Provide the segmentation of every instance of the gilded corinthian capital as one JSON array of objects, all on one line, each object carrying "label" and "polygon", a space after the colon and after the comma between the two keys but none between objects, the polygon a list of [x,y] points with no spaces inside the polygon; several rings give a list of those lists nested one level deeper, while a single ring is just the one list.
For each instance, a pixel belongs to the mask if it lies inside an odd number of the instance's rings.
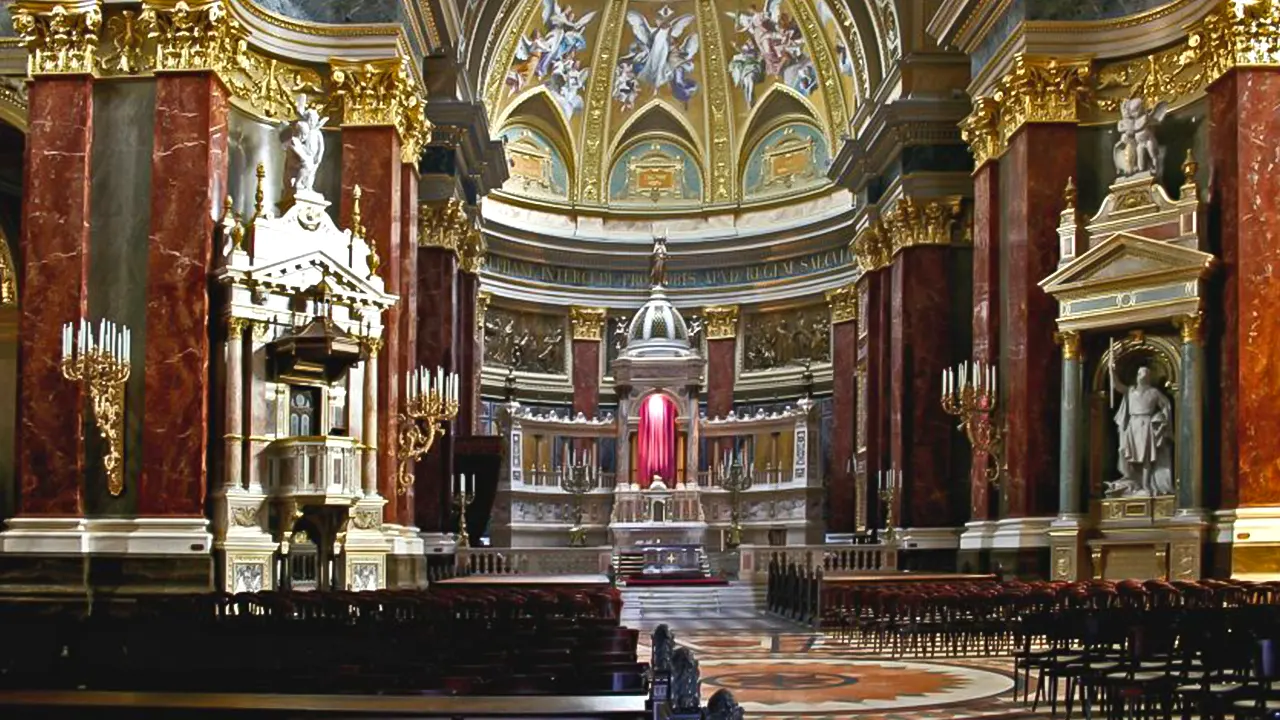
[{"label": "gilded corinthian capital", "polygon": [[56,3],[44,2],[17,2],[10,9],[14,29],[21,38],[28,51],[28,71],[31,75],[50,74],[87,74],[93,71],[102,18],[101,1],[90,1]]},{"label": "gilded corinthian capital", "polygon": [[1015,59],[1013,69],[1003,77],[994,98],[999,104],[999,123],[1001,140],[1005,144],[1026,123],[1078,123],[1081,102],[1087,99],[1091,91],[1091,68],[1088,60],[1062,60],[1055,58],[1034,58],[1019,54]]},{"label": "gilded corinthian capital", "polygon": [[1001,139],[999,123],[999,103],[992,98],[982,96],[974,101],[973,110],[960,124],[962,137],[969,146],[975,158],[975,169],[980,168],[987,162],[996,158],[1002,153],[1004,148]]},{"label": "gilded corinthian capital", "polygon": [[420,247],[430,247],[448,250],[461,254],[472,226],[462,201],[456,198],[450,198],[440,201],[421,203],[419,210],[419,226],[418,243]]},{"label": "gilded corinthian capital", "polygon": [[825,297],[831,313],[831,325],[857,320],[858,316],[858,295],[856,286],[851,284],[833,290],[827,291]]},{"label": "gilded corinthian capital", "polygon": [[570,308],[570,317],[573,339],[587,341],[602,341],[606,314],[606,309],[574,306]]},{"label": "gilded corinthian capital", "polygon": [[733,339],[737,336],[739,313],[739,306],[716,306],[704,308],[703,314],[706,324],[706,336],[708,340]]},{"label": "gilded corinthian capital", "polygon": [[487,248],[483,233],[480,228],[473,226],[468,228],[461,247],[459,249],[459,258],[462,271],[477,276],[484,265]]},{"label": "gilded corinthian capital", "polygon": [[957,197],[929,200],[918,200],[910,196],[903,196],[882,216],[882,222],[889,239],[892,254],[909,247],[928,245],[951,245],[955,222],[961,211],[961,199]]},{"label": "gilded corinthian capital", "polygon": [[229,14],[223,0],[193,1],[145,0],[139,19],[140,26],[147,30],[149,39],[155,40],[153,66],[157,71],[220,70],[232,66],[235,53],[246,51],[243,28]]},{"label": "gilded corinthian capital", "polygon": [[412,72],[406,59],[398,57],[360,62],[334,61],[331,65],[331,76],[335,93],[340,101],[344,126],[392,126],[398,130],[401,140],[401,161],[415,164],[422,149],[430,140],[431,126],[426,117],[426,92]]},{"label": "gilded corinthian capital", "polygon": [[861,230],[850,244],[851,249],[859,265],[864,272],[873,272],[889,265],[892,258],[892,244],[884,226],[880,221],[876,221]]}]

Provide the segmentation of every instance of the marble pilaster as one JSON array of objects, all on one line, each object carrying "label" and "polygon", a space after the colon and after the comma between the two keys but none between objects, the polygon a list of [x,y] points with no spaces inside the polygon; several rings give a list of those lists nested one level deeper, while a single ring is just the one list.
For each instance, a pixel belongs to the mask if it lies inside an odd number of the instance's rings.
[{"label": "marble pilaster", "polygon": [[707,417],[727,417],[733,410],[737,365],[737,340],[740,310],[737,306],[707,307],[704,311],[707,323],[707,364],[705,377],[706,389]]},{"label": "marble pilaster", "polygon": [[860,362],[865,372],[865,391],[860,392],[865,401],[856,411],[863,416],[865,439],[865,451],[862,461],[868,482],[866,514],[868,528],[880,528],[885,518],[884,505],[879,496],[879,479],[882,472],[890,468],[890,455],[888,451],[888,406],[890,378],[886,356],[890,347],[888,334],[890,326],[886,313],[887,307],[885,286],[890,279],[886,271],[865,273],[858,282],[860,313],[864,321],[859,329],[863,336],[860,346]]},{"label": "marble pilaster", "polygon": [[458,278],[458,316],[457,320],[458,370],[460,377],[460,406],[455,428],[460,436],[476,435],[479,415],[479,385],[481,363],[477,340],[477,318],[476,311],[479,289],[479,277],[477,273],[467,272],[464,267]]},{"label": "marble pilaster", "polygon": [[1083,366],[1079,334],[1073,332],[1062,334],[1060,338],[1062,347],[1062,382],[1060,420],[1059,493],[1059,514],[1064,517],[1082,516],[1084,509],[1083,479],[1086,443],[1085,438],[1086,399],[1084,395]]},{"label": "marble pilaster", "polygon": [[[382,262],[379,271],[387,292],[398,295],[402,292],[401,264],[399,252],[401,233],[401,206],[400,201],[402,177],[400,139],[396,129],[390,126],[345,126],[342,130],[342,165],[341,226],[351,226],[352,192],[356,185],[362,188],[361,207],[362,222]],[[378,491],[388,502],[383,508],[384,523],[398,523],[396,503],[391,499],[397,496],[398,443],[395,419],[400,409],[403,371],[400,339],[401,313],[406,312],[402,301],[384,314],[383,344],[377,360],[377,416],[386,420],[378,424],[378,438],[364,441],[378,448]]]},{"label": "marble pilaster", "polygon": [[853,533],[857,528],[857,504],[859,497],[856,472],[852,466],[855,449],[855,421],[857,390],[858,335],[855,287],[841,289],[849,297],[843,301],[836,297],[829,297],[832,310],[833,423],[832,434],[830,478],[827,501],[830,509],[828,533]]},{"label": "marble pilaster", "polygon": [[1197,315],[1181,319],[1181,380],[1175,417],[1182,418],[1177,424],[1179,435],[1176,440],[1178,455],[1175,475],[1178,479],[1178,513],[1200,516],[1204,514],[1203,481],[1204,451],[1204,423],[1205,363],[1202,341],[1201,317]]},{"label": "marble pilaster", "polygon": [[[418,284],[411,279],[418,277],[417,229],[418,225],[418,170],[413,164],[405,163],[400,166],[400,231],[399,238],[400,286],[399,349],[400,355],[398,363],[401,373],[419,367],[417,342],[418,328],[417,314],[418,304],[417,299]],[[416,526],[415,489],[407,492],[387,497],[389,505],[394,504],[397,524],[407,527]]]},{"label": "marble pilaster", "polygon": [[246,439],[244,411],[245,407],[244,378],[245,373],[244,352],[244,321],[232,318],[227,324],[227,335],[224,345],[225,374],[224,397],[225,412],[223,445],[224,449],[223,487],[228,490],[237,490],[243,487],[243,462]]},{"label": "marble pilaster", "polygon": [[208,278],[212,270],[214,226],[225,196],[228,144],[227,123],[228,101],[226,90],[214,73],[169,73],[156,77],[156,116],[152,171],[152,204],[147,283],[147,325],[145,355],[145,406],[143,410],[143,465],[138,489],[140,515],[203,516],[210,426],[208,414],[210,345]]},{"label": "marble pilaster", "polygon": [[1004,482],[1008,518],[1054,515],[1057,511],[1058,404],[1061,367],[1049,360],[1055,355],[1054,332],[1057,304],[1038,284],[1058,267],[1057,231],[1062,207],[1062,190],[1076,171],[1076,129],[1074,124],[1027,124],[1014,132],[1000,166],[1003,206],[1005,281],[1001,298],[1008,336],[1000,341],[1005,350],[1002,367],[1004,408],[1007,427],[1005,444],[1008,472]]},{"label": "marble pilaster", "polygon": [[600,388],[600,356],[606,313],[602,308],[575,307],[570,309],[572,342],[573,414],[583,414],[586,418],[594,418],[598,411]]},{"label": "marble pilaster", "polygon": [[88,76],[36,76],[28,87],[29,118],[21,229],[22,283],[18,337],[19,381],[17,463],[19,516],[81,516],[85,459],[83,443],[86,395],[80,385],[64,379],[59,368],[63,324],[86,316],[88,305],[90,149],[93,130],[93,80]]},{"label": "marble pilaster", "polygon": [[[421,246],[416,249],[418,254],[417,301],[416,319],[418,324],[418,362],[429,369],[442,368],[447,372],[459,371],[457,342],[458,258],[453,247]],[[453,441],[455,429],[458,425],[457,421],[445,424],[446,432],[437,438],[433,448],[416,464],[414,485],[416,516],[419,528],[425,532],[441,532],[450,529],[450,485],[453,474]]]},{"label": "marble pilaster", "polygon": [[[973,261],[973,360],[998,367],[1000,360],[999,332],[1000,318],[1000,189],[999,162],[990,161],[982,164],[974,174]],[[987,477],[988,463],[992,461],[985,453],[973,453],[970,474],[970,520],[974,522],[991,520],[991,485]]]}]

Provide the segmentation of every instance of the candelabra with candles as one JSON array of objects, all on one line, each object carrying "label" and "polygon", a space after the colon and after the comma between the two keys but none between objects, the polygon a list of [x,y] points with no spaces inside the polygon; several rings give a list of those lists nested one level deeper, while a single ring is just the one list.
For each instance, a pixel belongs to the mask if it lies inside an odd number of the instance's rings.
[{"label": "candelabra with candles", "polygon": [[598,469],[588,463],[588,455],[584,451],[574,455],[573,463],[562,467],[559,476],[559,487],[573,496],[573,525],[570,530],[570,547],[582,547],[586,545],[586,531],[583,525],[583,497],[598,485],[599,478]]},{"label": "candelabra with candles", "polygon": [[413,484],[414,478],[411,465],[426,454],[434,444],[437,436],[444,432],[443,423],[456,417],[459,406],[458,398],[459,378],[456,372],[447,374],[439,368],[432,374],[424,367],[405,375],[405,411],[399,415],[397,492],[404,495]]},{"label": "candelabra with candles", "polygon": [[457,547],[465,548],[470,547],[470,542],[466,522],[466,513],[468,508],[474,500],[475,494],[475,476],[458,475],[457,489],[453,492],[452,504],[457,509],[459,516],[458,537],[456,543]]},{"label": "candelabra with candles", "polygon": [[974,453],[981,453],[987,457],[986,475],[988,482],[997,483],[1001,473],[1001,449],[1003,432],[995,420],[998,401],[998,390],[996,369],[990,365],[980,361],[972,363],[963,362],[955,368],[945,369],[942,376],[942,407],[948,413],[961,419],[958,428],[964,432]]},{"label": "candelabra with candles", "polygon": [[886,472],[882,471],[878,476],[878,497],[886,507],[883,538],[886,543],[891,544],[896,541],[895,516],[896,501],[901,489],[902,482],[901,471],[891,469]]},{"label": "candelabra with candles", "polygon": [[88,322],[82,318],[77,326],[70,322],[63,325],[61,371],[65,379],[85,385],[89,392],[95,421],[106,446],[103,460],[107,478],[108,490],[112,496],[120,496],[124,487],[123,458],[123,429],[125,414],[125,385],[130,375],[130,329],[105,321],[101,321],[96,336]]},{"label": "candelabra with candles", "polygon": [[720,486],[728,492],[730,497],[730,523],[729,532],[726,544],[730,547],[738,547],[741,543],[741,509],[740,504],[741,494],[751,488],[755,482],[752,468],[744,464],[740,454],[736,454],[730,458],[727,453],[720,467]]}]

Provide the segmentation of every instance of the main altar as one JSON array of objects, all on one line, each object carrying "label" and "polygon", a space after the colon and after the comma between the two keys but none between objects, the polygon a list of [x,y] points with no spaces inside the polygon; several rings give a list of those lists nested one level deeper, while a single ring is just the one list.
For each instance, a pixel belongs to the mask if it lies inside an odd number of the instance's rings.
[{"label": "main altar", "polygon": [[491,525],[493,544],[502,548],[573,546],[610,547],[615,563],[660,568],[670,555],[677,559],[668,564],[685,572],[700,564],[706,572],[706,553],[727,550],[741,544],[781,546],[823,542],[823,487],[816,447],[817,419],[812,400],[806,396],[778,409],[741,416],[708,417],[701,411],[700,392],[705,362],[682,315],[669,299],[665,285],[665,240],[658,239],[654,246],[649,297],[627,326],[626,344],[610,368],[619,405],[616,413],[594,418],[538,412],[510,399],[502,408],[503,470]]}]

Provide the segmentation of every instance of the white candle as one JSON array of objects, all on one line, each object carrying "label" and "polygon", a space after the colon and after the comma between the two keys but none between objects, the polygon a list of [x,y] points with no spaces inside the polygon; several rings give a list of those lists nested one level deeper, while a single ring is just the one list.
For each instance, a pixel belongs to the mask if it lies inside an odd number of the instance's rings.
[{"label": "white candle", "polygon": [[131,357],[131,328],[125,327],[124,334],[125,356],[126,363],[128,363]]}]

